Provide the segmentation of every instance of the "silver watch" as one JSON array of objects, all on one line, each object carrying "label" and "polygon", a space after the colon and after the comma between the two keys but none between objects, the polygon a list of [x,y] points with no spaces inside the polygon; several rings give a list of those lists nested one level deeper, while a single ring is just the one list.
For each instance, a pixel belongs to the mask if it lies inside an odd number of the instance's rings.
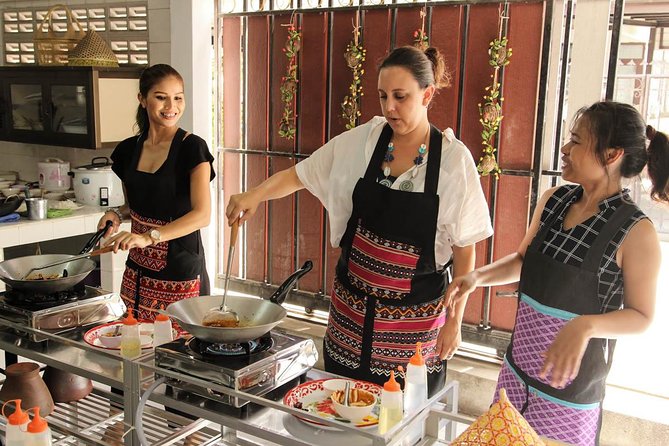
[{"label": "silver watch", "polygon": [[119,220],[122,224],[124,218],[119,208],[117,207],[111,207],[107,209],[106,212],[111,212],[115,214],[119,219]]},{"label": "silver watch", "polygon": [[154,228],[149,231],[149,235],[155,244],[156,243],[160,242],[161,238],[161,234],[159,230]]}]

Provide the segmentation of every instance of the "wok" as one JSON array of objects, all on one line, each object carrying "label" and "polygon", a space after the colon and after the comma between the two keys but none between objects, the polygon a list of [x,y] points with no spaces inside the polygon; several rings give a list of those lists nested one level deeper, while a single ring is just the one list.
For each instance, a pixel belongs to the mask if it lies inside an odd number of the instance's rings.
[{"label": "wok", "polygon": [[286,279],[269,299],[235,296],[227,296],[226,305],[238,314],[240,322],[239,327],[226,327],[202,326],[202,320],[206,313],[213,308],[220,306],[222,296],[203,296],[185,299],[171,304],[166,308],[166,314],[176,321],[179,326],[201,340],[214,343],[235,343],[246,342],[261,337],[281,322],[286,315],[286,311],[281,305],[297,280],[310,271],[314,264],[308,260],[303,266]]},{"label": "wok", "polygon": [[[73,287],[85,278],[96,266],[96,262],[90,259],[79,259],[37,271],[43,275],[59,275],[56,279],[28,280],[23,279],[32,268],[44,265],[53,262],[77,257],[69,254],[46,254],[21,257],[0,262],[0,279],[15,290],[21,290],[38,293],[53,293],[63,291]],[[80,252],[82,254],[91,250],[99,241],[111,225],[111,221],[108,221],[103,229],[97,231]]]}]

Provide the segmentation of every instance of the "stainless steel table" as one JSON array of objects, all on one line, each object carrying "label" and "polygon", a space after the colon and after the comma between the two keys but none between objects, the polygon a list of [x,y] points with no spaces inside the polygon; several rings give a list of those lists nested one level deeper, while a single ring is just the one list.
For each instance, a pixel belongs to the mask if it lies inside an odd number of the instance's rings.
[{"label": "stainless steel table", "polygon": [[[92,394],[78,402],[66,404],[58,403],[55,412],[47,418],[54,431],[54,445],[139,445],[134,423],[140,397],[149,388],[156,387],[148,397],[149,402],[142,414],[142,427],[146,434],[148,445],[299,445],[374,446],[403,444],[407,429],[425,426],[425,436],[420,445],[446,444],[455,437],[455,422],[461,421],[457,414],[458,382],[450,382],[418,411],[406,418],[385,435],[379,435],[376,427],[361,429],[336,421],[324,420],[303,411],[284,406],[281,402],[240,392],[178,372],[157,367],[154,362],[153,350],[148,350],[138,358],[131,360],[121,358],[118,352],[100,349],[83,342],[84,329],[75,330],[60,336],[24,327],[0,319],[0,349],[29,359],[74,373],[123,391],[122,396],[96,388]],[[248,416],[242,418],[226,414],[223,407],[209,399],[193,395],[185,399],[168,391],[167,385],[153,380],[156,372],[163,376],[178,379],[216,391],[250,400],[254,408]],[[16,331],[43,335],[47,341],[37,343],[29,341]],[[319,379],[331,375],[313,368],[307,375],[307,379]],[[198,417],[195,421],[165,410],[164,406]],[[324,423],[322,428],[297,419],[295,415]]]}]

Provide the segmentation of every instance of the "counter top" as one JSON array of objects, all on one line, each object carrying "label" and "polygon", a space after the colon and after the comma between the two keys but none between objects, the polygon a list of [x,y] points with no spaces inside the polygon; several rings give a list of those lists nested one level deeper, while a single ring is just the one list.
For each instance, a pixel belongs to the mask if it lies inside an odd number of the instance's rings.
[{"label": "counter top", "polygon": [[96,232],[99,219],[102,217],[106,208],[91,206],[84,206],[83,208],[76,210],[70,215],[62,217],[42,220],[31,220],[23,217],[19,220],[14,222],[0,223],[0,249],[7,247],[56,239]]}]

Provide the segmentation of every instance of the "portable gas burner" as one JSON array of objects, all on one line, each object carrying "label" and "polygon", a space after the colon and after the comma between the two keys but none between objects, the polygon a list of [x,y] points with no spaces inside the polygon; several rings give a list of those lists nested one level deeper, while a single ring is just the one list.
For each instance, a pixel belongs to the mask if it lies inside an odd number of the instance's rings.
[{"label": "portable gas burner", "polygon": [[[182,339],[157,347],[154,352],[157,366],[219,384],[235,390],[262,396],[305,374],[311,369],[318,359],[318,354],[313,340],[304,338],[275,329],[271,331],[264,337],[239,344],[213,344],[194,338],[186,340]],[[243,407],[248,401],[241,398],[220,393],[197,385],[173,378],[168,378],[168,384],[178,389],[194,393],[237,408]]]},{"label": "portable gas burner", "polygon": [[[0,293],[0,318],[25,325],[31,328],[49,331],[55,334],[62,333],[76,327],[116,320],[125,313],[126,307],[118,294],[97,288],[80,284],[70,289],[53,293],[37,293],[24,290],[15,290],[8,287],[7,291]],[[41,341],[38,336],[30,336],[36,341]]]}]

